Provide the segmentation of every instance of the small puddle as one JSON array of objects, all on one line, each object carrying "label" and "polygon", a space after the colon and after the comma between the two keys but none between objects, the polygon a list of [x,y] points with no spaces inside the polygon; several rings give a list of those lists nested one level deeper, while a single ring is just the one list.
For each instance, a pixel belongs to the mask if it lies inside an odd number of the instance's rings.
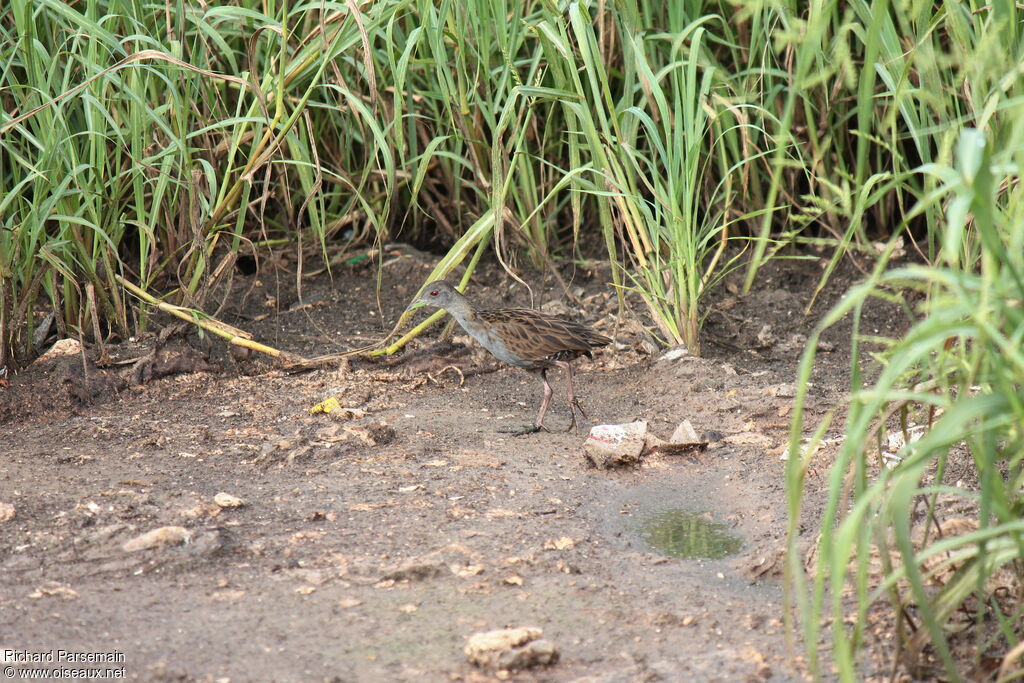
[{"label": "small puddle", "polygon": [[739,552],[742,546],[742,540],[737,536],[729,532],[729,528],[726,524],[709,521],[703,514],[677,508],[662,512],[646,519],[640,527],[640,534],[646,543],[658,552],[668,556],[686,559],[720,559]]}]

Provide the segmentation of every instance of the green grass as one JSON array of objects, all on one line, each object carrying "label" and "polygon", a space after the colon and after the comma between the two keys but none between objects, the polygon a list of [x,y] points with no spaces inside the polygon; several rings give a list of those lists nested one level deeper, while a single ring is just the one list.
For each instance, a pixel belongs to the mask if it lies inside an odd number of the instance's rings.
[{"label": "green grass", "polygon": [[[774,149],[758,84],[729,21],[729,5],[616,7],[575,2],[458,2],[394,1],[320,4],[239,2],[220,6],[91,0],[70,5],[49,0],[40,3],[12,2],[0,16],[0,91],[5,99],[0,146],[0,181],[5,198],[0,255],[1,360],[18,366],[32,358],[31,328],[40,311],[53,308],[70,334],[127,336],[144,325],[112,280],[116,273],[185,305],[199,306],[241,253],[264,255],[285,243],[324,252],[341,238],[355,244],[400,237],[456,243],[450,267],[483,244],[512,268],[523,256],[537,268],[573,255],[581,238],[597,237],[615,265],[614,283],[641,292],[661,341],[699,347],[700,299],[729,263],[722,248],[764,212],[759,163]],[[83,293],[87,283],[96,291],[96,311]]]},{"label": "green grass", "polygon": [[[71,5],[51,0],[11,3],[0,17],[0,89],[6,102],[0,151],[0,180],[4,194],[0,348],[6,363],[31,359],[30,330],[39,310],[55,308],[65,329],[88,336],[101,322],[104,334],[130,335],[140,325],[113,283],[116,272],[183,303],[201,306],[215,281],[228,276],[239,253],[262,255],[289,243],[325,254],[328,243],[358,244],[397,237],[456,243],[443,275],[483,244],[512,268],[524,257],[536,268],[573,255],[581,238],[600,241],[613,264],[614,285],[637,292],[646,304],[655,338],[699,350],[704,297],[749,244],[748,288],[764,260],[796,241],[832,244],[837,259],[907,226],[909,208],[935,190],[935,181],[914,169],[949,157],[952,138],[972,117],[1000,114],[979,97],[1013,74],[997,43],[977,39],[1008,10],[949,5],[934,9],[907,2],[880,4],[648,3],[391,1],[317,4],[240,2],[217,6],[92,0]],[[925,236],[921,251],[934,257],[942,214],[930,205],[910,220]],[[82,293],[87,283],[97,292],[95,312]],[[1011,23],[998,37],[1016,40]]]},{"label": "green grass", "polygon": [[[1024,382],[1021,346],[1024,324],[1019,311],[1023,293],[1024,203],[1019,164],[1024,155],[1024,101],[1019,64],[1023,53],[1018,14],[1011,2],[980,6],[950,3],[937,7],[892,2],[884,12],[876,2],[868,16],[865,5],[853,4],[867,55],[875,55],[874,73],[857,72],[855,109],[848,112],[857,138],[848,155],[837,155],[843,212],[854,219],[841,236],[842,247],[859,239],[869,207],[897,207],[899,220],[883,227],[882,237],[895,238],[914,227],[921,265],[888,270],[889,247],[866,282],[852,290],[821,323],[821,331],[852,314],[854,341],[844,443],[831,466],[827,502],[819,526],[817,563],[806,583],[798,545],[807,470],[816,461],[814,444],[788,462],[787,477],[791,521],[788,574],[802,621],[812,669],[820,674],[826,664],[817,655],[824,624],[831,622],[832,661],[845,681],[859,679],[859,652],[869,625],[869,607],[881,600],[889,604],[903,664],[917,677],[938,674],[926,664],[932,656],[948,678],[959,679],[983,658],[1000,657],[1020,643],[1019,608],[1022,549],[1018,520],[1021,508],[1021,388]],[[901,302],[910,315],[911,330],[895,340],[860,335],[860,316],[877,301]],[[890,471],[880,458],[883,435],[913,422],[928,427],[925,437],[902,448],[900,463]],[[794,415],[790,453],[800,452],[806,383],[813,365],[817,334],[810,341],[801,369],[801,390]],[[943,478],[951,458],[966,459],[978,476],[977,485],[961,490]],[[946,538],[936,532],[958,502],[978,531]],[[957,612],[965,606],[976,611],[976,627],[965,631]],[[991,593],[997,576],[1011,592],[1008,600]],[[871,381],[862,371],[870,358],[881,370]],[[894,163],[886,169],[875,156],[888,153]],[[815,427],[820,436],[828,427],[832,414]],[[1020,663],[1007,659],[1006,671],[1018,670]],[[961,661],[965,650],[973,651],[973,662]],[[863,122],[877,120],[869,135]],[[835,137],[826,150],[835,155]]]},{"label": "green grass", "polygon": [[[56,309],[60,325],[74,335],[90,336],[95,328],[126,337],[140,327],[113,276],[119,274],[190,305],[202,306],[208,289],[218,277],[229,273],[238,254],[278,235],[323,244],[346,226],[381,233],[397,173],[389,142],[369,103],[344,83],[367,78],[366,64],[342,58],[368,46],[360,29],[381,23],[385,17],[354,18],[283,5],[278,17],[263,16],[251,5],[201,8],[187,4],[96,2],[68,4],[11,2],[0,19],[0,87],[7,112],[0,127],[0,185],[4,206],[0,242],[0,365],[31,360],[32,325],[37,309]],[[319,146],[321,136],[335,141],[332,147]]]},{"label": "green grass", "polygon": [[[787,477],[791,514],[789,568],[814,669],[822,624],[831,617],[834,660],[844,680],[858,680],[858,651],[869,623],[868,607],[880,599],[890,603],[905,661],[916,676],[934,676],[926,657],[934,655],[949,678],[958,679],[983,657],[1000,657],[1021,642],[1019,623],[1024,544],[1020,521],[1024,480],[1024,402],[1020,399],[1024,380],[1024,316],[1020,313],[1024,292],[1024,205],[1020,183],[1021,143],[995,146],[992,134],[969,128],[960,135],[952,167],[931,163],[920,170],[938,178],[941,187],[926,201],[945,207],[946,231],[938,245],[936,263],[885,270],[885,258],[868,281],[848,294],[821,324],[823,330],[851,312],[855,319],[852,376],[844,442],[831,468],[827,503],[820,524],[817,566],[806,586],[797,543],[806,472],[815,459],[813,447],[788,462]],[[910,330],[899,339],[860,339],[859,318],[874,300],[903,300],[911,293],[923,294]],[[910,424],[926,426],[924,437],[901,448],[897,465],[889,470],[882,458],[880,445],[890,430],[907,432]],[[974,662],[957,661],[951,641],[964,626],[958,610],[975,605]],[[882,367],[878,378],[869,384],[861,374],[862,342],[882,343],[883,351],[872,354]],[[977,474],[977,485],[962,488],[943,477],[953,457]],[[966,516],[978,531],[945,537],[938,531],[949,519]],[[798,397],[789,452],[798,453],[806,388]],[[805,355],[801,375],[804,387],[814,361],[815,334]],[[1020,117],[1007,117],[1006,129],[1019,133]],[[995,581],[1009,594],[992,592]],[[848,591],[855,595],[854,607],[846,600]],[[957,641],[961,652],[966,647],[961,634]],[[872,563],[881,557],[882,573]]]}]

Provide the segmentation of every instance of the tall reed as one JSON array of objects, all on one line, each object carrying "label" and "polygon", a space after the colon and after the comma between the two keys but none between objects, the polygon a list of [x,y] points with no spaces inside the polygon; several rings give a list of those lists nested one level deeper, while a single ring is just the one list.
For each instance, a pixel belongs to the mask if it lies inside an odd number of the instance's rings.
[{"label": "tall reed", "polygon": [[[893,128],[905,132],[895,143],[916,149],[922,161],[904,187],[921,188],[900,226],[923,220],[925,264],[888,269],[888,250],[865,283],[852,291],[821,323],[822,330],[850,313],[855,320],[850,394],[843,444],[830,468],[829,488],[810,585],[806,585],[797,547],[806,472],[815,459],[813,446],[789,460],[787,472],[791,516],[789,568],[814,669],[822,671],[816,655],[823,622],[830,618],[834,662],[844,680],[856,680],[871,605],[887,601],[904,665],[917,677],[937,675],[928,663],[931,656],[951,679],[961,679],[970,663],[963,662],[964,636],[969,633],[975,666],[984,658],[1005,657],[1002,675],[1019,675],[1022,546],[1019,516],[1022,504],[1021,444],[1024,322],[1019,310],[1024,294],[1024,199],[1020,161],[1024,156],[1024,92],[1019,65],[1023,50],[1013,6],[1002,3],[975,12],[953,5],[918,13],[895,3],[877,23],[879,71],[887,87],[875,101],[889,110]],[[877,300],[902,301],[913,314],[910,330],[897,340],[861,337],[858,323],[865,309]],[[925,434],[918,441],[908,438],[894,460],[880,457],[892,431],[908,433],[914,423]],[[978,483],[964,488],[946,479],[952,459],[970,464]],[[806,387],[802,388],[795,413],[789,453],[799,453]],[[883,346],[871,355],[881,363],[877,378],[862,374],[867,341]],[[909,53],[894,37],[896,24],[917,36]],[[804,357],[800,378],[806,383],[814,360],[815,334]],[[963,609],[974,611],[973,628],[964,631]],[[924,302],[913,311],[910,301]]]}]

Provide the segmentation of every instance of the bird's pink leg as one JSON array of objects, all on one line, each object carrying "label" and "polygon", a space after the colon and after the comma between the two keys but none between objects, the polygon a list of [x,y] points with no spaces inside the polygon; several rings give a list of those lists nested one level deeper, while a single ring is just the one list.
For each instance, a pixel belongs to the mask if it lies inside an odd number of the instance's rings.
[{"label": "bird's pink leg", "polygon": [[541,376],[544,386],[544,393],[541,405],[535,425],[537,431],[544,429],[543,420],[548,409],[553,395],[553,391],[546,377],[546,370],[541,370]]},{"label": "bird's pink leg", "polygon": [[555,363],[567,373],[567,379],[568,401],[571,417],[571,422],[569,428],[565,431],[571,431],[577,427],[575,411],[578,410],[585,419],[589,419],[588,415],[580,404],[575,394],[573,378],[573,371],[571,363],[564,361],[560,361]]}]

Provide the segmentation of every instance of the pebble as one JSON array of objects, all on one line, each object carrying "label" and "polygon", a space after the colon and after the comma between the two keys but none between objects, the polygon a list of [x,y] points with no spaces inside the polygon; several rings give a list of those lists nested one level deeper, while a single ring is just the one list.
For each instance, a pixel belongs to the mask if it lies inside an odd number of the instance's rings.
[{"label": "pebble", "polygon": [[191,535],[187,528],[179,526],[164,526],[152,530],[125,542],[121,548],[126,552],[134,552],[151,548],[182,544],[188,541]]},{"label": "pebble", "polygon": [[509,670],[517,670],[553,664],[558,661],[559,654],[553,643],[540,637],[544,634],[538,627],[520,627],[477,633],[469,638],[464,650],[469,662],[478,667],[502,671]]}]

